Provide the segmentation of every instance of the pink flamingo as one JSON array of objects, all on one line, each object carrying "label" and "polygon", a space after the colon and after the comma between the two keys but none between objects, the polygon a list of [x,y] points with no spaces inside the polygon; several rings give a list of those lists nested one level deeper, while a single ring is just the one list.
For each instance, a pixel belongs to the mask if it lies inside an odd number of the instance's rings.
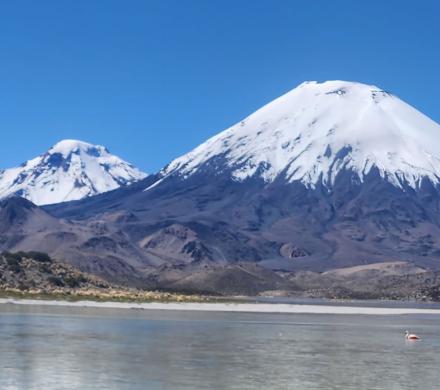
[{"label": "pink flamingo", "polygon": [[405,338],[408,340],[420,340],[420,337],[415,334],[412,334],[407,331],[405,331]]}]

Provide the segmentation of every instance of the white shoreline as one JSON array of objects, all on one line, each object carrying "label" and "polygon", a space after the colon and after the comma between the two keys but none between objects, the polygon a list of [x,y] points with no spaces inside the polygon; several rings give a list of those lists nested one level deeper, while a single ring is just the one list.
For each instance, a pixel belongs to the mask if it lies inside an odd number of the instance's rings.
[{"label": "white shoreline", "polygon": [[19,305],[30,305],[55,306],[85,308],[129,309],[152,310],[190,311],[219,312],[258,313],[312,314],[329,314],[352,315],[396,315],[419,314],[440,314],[440,309],[406,308],[391,308],[369,307],[345,306],[294,304],[241,303],[188,303],[172,302],[168,303],[158,302],[146,303],[79,301],[48,300],[28,299],[16,299],[0,298],[0,305],[10,304]]}]

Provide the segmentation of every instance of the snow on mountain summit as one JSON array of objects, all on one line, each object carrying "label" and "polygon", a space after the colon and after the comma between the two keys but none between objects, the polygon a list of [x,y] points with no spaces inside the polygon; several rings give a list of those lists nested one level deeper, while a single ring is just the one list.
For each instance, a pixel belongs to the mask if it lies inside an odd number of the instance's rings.
[{"label": "snow on mountain summit", "polygon": [[115,189],[123,185],[127,185],[144,178],[146,175],[130,164],[111,154],[105,147],[75,140],[63,140],[52,147],[46,153],[26,162],[19,167],[4,170],[0,172],[0,198],[15,195],[21,196],[38,205],[52,204],[67,201],[80,199]]},{"label": "snow on mountain summit", "polygon": [[282,175],[289,182],[300,181],[309,187],[314,187],[318,181],[330,186],[339,172],[348,168],[358,174],[360,181],[374,167],[378,168],[380,175],[398,187],[404,183],[416,188],[423,176],[438,184],[440,176],[440,126],[429,118],[395,96],[375,86],[343,81],[329,81],[321,83],[312,81],[304,83],[258,110],[242,121],[213,137],[187,154],[173,161],[162,171],[162,175],[176,175],[186,177],[208,166],[219,172],[229,171],[235,180],[242,180],[254,176],[258,176],[269,182]]}]

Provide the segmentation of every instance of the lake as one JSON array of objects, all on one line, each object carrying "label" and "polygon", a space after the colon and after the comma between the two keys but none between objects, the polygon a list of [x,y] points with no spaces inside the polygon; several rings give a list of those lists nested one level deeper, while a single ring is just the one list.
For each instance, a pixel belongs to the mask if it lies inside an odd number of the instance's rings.
[{"label": "lake", "polygon": [[[440,315],[400,315],[384,316],[362,315],[295,314],[196,312],[120,309],[75,308],[0,304],[0,389],[256,389],[384,389],[438,389],[440,381]],[[405,341],[403,333],[407,328],[423,337],[420,342],[410,343]]]}]

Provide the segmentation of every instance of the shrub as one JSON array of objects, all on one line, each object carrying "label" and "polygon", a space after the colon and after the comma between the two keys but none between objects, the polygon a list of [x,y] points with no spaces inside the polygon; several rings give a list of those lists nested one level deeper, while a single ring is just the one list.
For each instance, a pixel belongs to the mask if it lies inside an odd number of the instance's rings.
[{"label": "shrub", "polygon": [[21,270],[21,266],[17,263],[8,263],[8,266],[9,270],[17,274],[18,273],[20,273],[22,269]]},{"label": "shrub", "polygon": [[52,260],[50,256],[46,253],[34,251],[33,251],[26,253],[26,257],[28,257],[34,259],[35,261],[42,262],[52,262]]},{"label": "shrub", "polygon": [[52,274],[52,270],[48,264],[46,263],[41,263],[43,264],[39,264],[38,269],[39,271],[43,273]]},{"label": "shrub", "polygon": [[22,259],[20,252],[18,253],[3,252],[2,255],[6,260],[9,263],[14,263],[18,264]]},{"label": "shrub", "polygon": [[64,283],[70,288],[74,288],[79,287],[80,283],[77,279],[76,279],[72,277],[68,276],[64,278]]},{"label": "shrub", "polygon": [[13,254],[9,253],[3,253],[2,255],[6,261],[7,267],[8,265],[9,270],[15,273],[19,273],[21,271],[21,267],[20,264],[21,258],[18,257]]},{"label": "shrub", "polygon": [[63,280],[58,277],[54,276],[49,276],[47,279],[48,282],[53,285],[59,287],[64,287],[64,283]]}]

